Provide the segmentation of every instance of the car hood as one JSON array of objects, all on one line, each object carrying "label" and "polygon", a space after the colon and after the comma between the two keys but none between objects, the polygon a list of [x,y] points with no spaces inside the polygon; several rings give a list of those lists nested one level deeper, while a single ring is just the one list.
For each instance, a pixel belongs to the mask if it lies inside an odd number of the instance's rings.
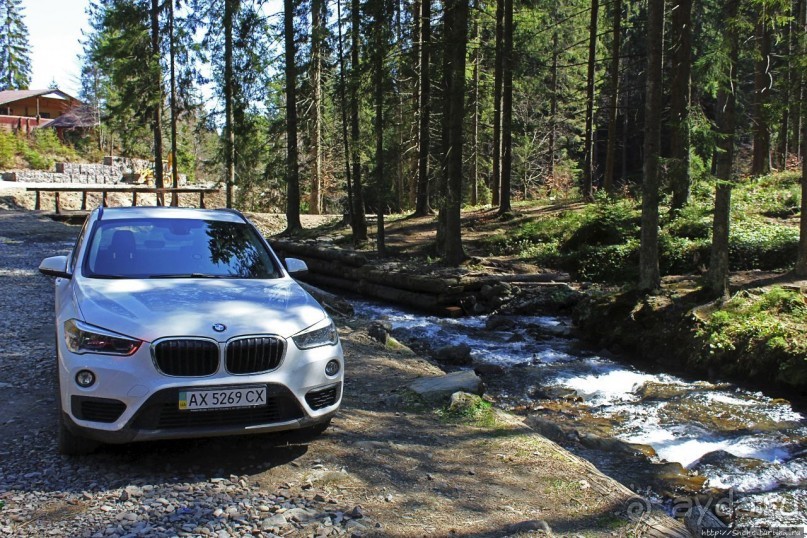
[{"label": "car hood", "polygon": [[[202,336],[224,341],[236,335],[255,334],[273,334],[289,337],[322,320],[326,315],[320,305],[294,281],[288,278],[272,280],[218,279],[75,279],[75,297],[85,322],[145,341],[171,336]],[[227,328],[221,332],[213,331],[214,324],[222,324]]]}]

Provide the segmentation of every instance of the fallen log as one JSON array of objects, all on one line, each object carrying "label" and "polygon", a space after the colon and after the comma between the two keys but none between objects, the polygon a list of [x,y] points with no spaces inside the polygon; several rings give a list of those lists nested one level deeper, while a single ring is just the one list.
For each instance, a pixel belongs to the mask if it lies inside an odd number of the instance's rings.
[{"label": "fallen log", "polygon": [[310,258],[316,258],[324,260],[334,261],[355,267],[360,267],[367,264],[367,259],[364,255],[349,251],[332,248],[326,248],[312,244],[296,243],[284,240],[274,240],[270,242],[273,249],[288,254]]},{"label": "fallen log", "polygon": [[330,314],[345,317],[350,317],[354,315],[354,310],[351,304],[342,298],[334,294],[325,291],[312,285],[298,281],[299,285],[319,302]]},{"label": "fallen log", "polygon": [[435,312],[439,313],[443,313],[446,307],[453,306],[458,306],[461,295],[438,295],[415,292],[364,281],[360,281],[356,291],[361,294],[384,300]]},{"label": "fallen log", "polygon": [[315,258],[306,258],[305,260],[309,268],[309,270],[319,274],[360,281],[359,271],[362,269],[343,264],[339,262],[319,259]]},{"label": "fallen log", "polygon": [[356,291],[358,283],[356,281],[325,275],[315,273],[310,271],[304,275],[299,275],[298,279],[317,286],[323,286],[329,288],[349,291],[355,293],[359,293]]},{"label": "fallen log", "polygon": [[464,288],[459,283],[459,279],[456,278],[450,279],[435,277],[431,277],[396,271],[385,271],[367,266],[359,269],[357,273],[360,278],[371,282],[402,289],[419,292],[423,292],[436,294],[455,293],[461,293]]},{"label": "fallen log", "polygon": [[557,282],[559,283],[570,282],[570,277],[567,273],[551,272],[547,273],[494,275],[477,277],[462,277],[459,282],[467,291],[479,289],[485,285],[494,285],[501,282],[514,283],[538,283],[542,282],[546,283]]}]

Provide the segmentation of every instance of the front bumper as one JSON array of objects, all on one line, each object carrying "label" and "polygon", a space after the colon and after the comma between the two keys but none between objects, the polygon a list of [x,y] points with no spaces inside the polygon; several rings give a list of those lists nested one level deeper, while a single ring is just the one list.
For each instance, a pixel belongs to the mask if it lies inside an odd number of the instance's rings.
[{"label": "front bumper", "polygon": [[151,440],[209,437],[277,432],[311,427],[326,423],[336,414],[341,397],[342,382],[311,392],[318,395],[327,394],[328,402],[319,397],[321,403],[333,403],[324,407],[331,409],[314,417],[306,413],[288,388],[274,384],[267,384],[267,404],[260,407],[187,411],[178,409],[178,389],[164,389],[152,395],[122,428],[111,430],[83,426],[93,420],[74,420],[72,416],[108,420],[123,406],[119,401],[110,399],[99,399],[77,396],[71,398],[72,414],[64,413],[65,426],[75,434],[106,443],[117,444]]},{"label": "front bumper", "polygon": [[[65,348],[61,337],[58,348],[61,401],[66,428],[78,435],[107,443],[126,443],[134,441],[220,436],[293,430],[325,424],[336,413],[341,403],[344,372],[344,360],[340,344],[303,350],[289,344],[282,362],[276,370],[246,375],[234,375],[221,366],[211,375],[192,377],[167,376],[156,368],[148,344],[131,356],[116,357],[88,354],[76,355]],[[267,406],[251,408],[179,411],[179,391],[235,388],[256,385],[267,387]],[[97,380],[90,388],[82,388],[76,384],[76,373],[82,370],[92,370]],[[339,373],[330,377],[325,372],[326,364],[333,359],[340,363]]]}]

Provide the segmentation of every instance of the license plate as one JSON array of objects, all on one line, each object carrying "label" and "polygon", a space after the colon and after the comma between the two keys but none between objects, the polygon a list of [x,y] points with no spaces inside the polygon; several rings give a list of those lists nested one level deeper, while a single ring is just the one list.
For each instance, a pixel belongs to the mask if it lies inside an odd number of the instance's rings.
[{"label": "license plate", "polygon": [[265,406],[267,402],[266,387],[261,386],[227,389],[188,390],[179,392],[179,410],[185,410],[218,409]]}]

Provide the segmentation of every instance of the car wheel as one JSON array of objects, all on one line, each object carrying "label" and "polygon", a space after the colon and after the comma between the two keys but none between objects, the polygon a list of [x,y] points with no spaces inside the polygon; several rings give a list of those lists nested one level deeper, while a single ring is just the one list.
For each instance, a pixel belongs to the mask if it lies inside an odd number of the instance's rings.
[{"label": "car wheel", "polygon": [[70,431],[65,422],[66,419],[62,405],[62,401],[60,385],[57,372],[56,389],[57,411],[57,436],[59,453],[69,456],[76,456],[89,454],[97,448],[98,443],[85,437],[79,436]]}]

